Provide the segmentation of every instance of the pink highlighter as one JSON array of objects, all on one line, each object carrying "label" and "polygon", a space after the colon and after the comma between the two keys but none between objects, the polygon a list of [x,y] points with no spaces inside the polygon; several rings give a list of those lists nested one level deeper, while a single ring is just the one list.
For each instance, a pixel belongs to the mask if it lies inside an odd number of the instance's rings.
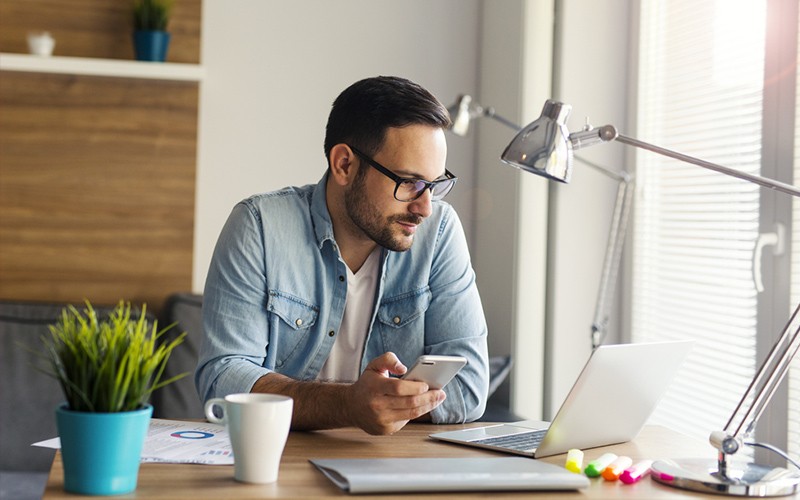
[{"label": "pink highlighter", "polygon": [[632,484],[638,481],[650,472],[650,469],[653,462],[652,460],[643,460],[630,467],[623,471],[619,478],[619,480],[626,484]]}]

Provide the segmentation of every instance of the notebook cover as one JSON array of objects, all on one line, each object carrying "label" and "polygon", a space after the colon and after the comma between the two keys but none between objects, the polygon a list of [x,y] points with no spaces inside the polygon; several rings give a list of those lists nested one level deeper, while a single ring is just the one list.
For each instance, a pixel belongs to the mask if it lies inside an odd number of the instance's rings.
[{"label": "notebook cover", "polygon": [[343,490],[353,493],[476,491],[572,490],[588,487],[590,482],[585,476],[572,473],[563,468],[547,463],[523,457],[471,458],[400,458],[378,459],[311,459],[310,462],[335,484]]}]

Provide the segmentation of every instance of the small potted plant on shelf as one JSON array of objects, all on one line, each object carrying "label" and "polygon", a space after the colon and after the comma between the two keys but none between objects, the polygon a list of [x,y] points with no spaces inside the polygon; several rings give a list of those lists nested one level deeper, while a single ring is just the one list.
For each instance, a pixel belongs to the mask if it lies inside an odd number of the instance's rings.
[{"label": "small potted plant on shelf", "polygon": [[168,343],[160,342],[160,338],[171,326],[158,331],[156,321],[151,322],[146,319],[146,304],[139,313],[132,312],[130,304],[120,302],[107,317],[101,318],[88,301],[83,313],[72,305],[63,310],[60,318],[50,327],[50,335],[43,335],[45,372],[58,379],[67,401],[56,409],[56,417],[64,469],[64,489],[69,492],[94,495],[124,494],[135,490],[142,450],[153,409],[148,400],[152,392],[186,375],[182,374],[167,380],[160,380],[172,350],[184,340],[185,332]]},{"label": "small potted plant on shelf", "polygon": [[166,31],[173,5],[172,0],[135,0],[133,7],[134,31],[133,37],[136,60],[162,62],[166,60],[171,34]]}]

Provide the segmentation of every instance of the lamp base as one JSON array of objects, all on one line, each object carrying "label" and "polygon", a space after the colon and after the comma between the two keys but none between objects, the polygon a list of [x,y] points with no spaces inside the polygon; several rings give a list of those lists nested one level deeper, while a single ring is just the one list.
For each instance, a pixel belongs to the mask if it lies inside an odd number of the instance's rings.
[{"label": "lamp base", "polygon": [[768,497],[792,495],[800,491],[800,474],[781,467],[772,467],[751,463],[728,462],[726,476],[719,474],[718,462],[701,459],[684,459],[682,460],[660,460],[653,463],[651,471],[652,478],[659,483],[678,488],[700,492],[743,497]]}]

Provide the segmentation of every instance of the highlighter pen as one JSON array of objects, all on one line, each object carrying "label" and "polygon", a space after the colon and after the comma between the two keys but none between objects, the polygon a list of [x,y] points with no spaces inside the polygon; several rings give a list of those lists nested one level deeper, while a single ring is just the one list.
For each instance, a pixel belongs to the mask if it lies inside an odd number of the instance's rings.
[{"label": "highlighter pen", "polygon": [[565,466],[566,469],[574,473],[581,473],[582,469],[582,465],[584,454],[580,449],[570,449],[567,454]]},{"label": "highlighter pen", "polygon": [[604,479],[608,481],[616,481],[624,471],[632,466],[632,458],[625,456],[620,456],[604,469],[601,474]]},{"label": "highlighter pen", "polygon": [[650,472],[650,468],[653,462],[652,460],[643,460],[628,468],[620,475],[619,480],[626,484],[633,484],[639,480]]},{"label": "highlighter pen", "polygon": [[584,470],[585,475],[589,477],[599,477],[603,470],[615,460],[617,459],[617,455],[612,453],[605,453],[595,460],[591,461]]}]

